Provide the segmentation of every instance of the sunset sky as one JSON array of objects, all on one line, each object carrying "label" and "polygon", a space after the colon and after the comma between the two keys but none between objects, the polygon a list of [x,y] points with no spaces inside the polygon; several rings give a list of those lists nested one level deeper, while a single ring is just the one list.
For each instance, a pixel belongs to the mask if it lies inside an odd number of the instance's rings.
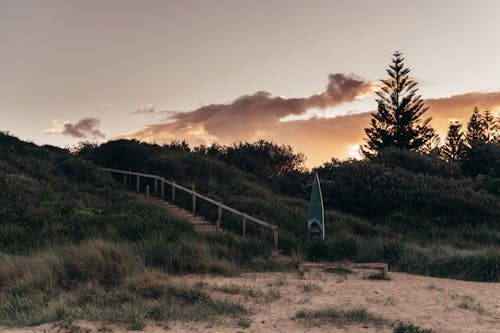
[{"label": "sunset sky", "polygon": [[268,0],[264,1],[216,0],[150,1],[104,0],[0,0],[0,129],[39,144],[71,146],[83,140],[102,141],[123,137],[161,143],[185,139],[194,144],[218,142],[222,144],[263,138],[290,145],[307,156],[308,166],[314,166],[333,158],[356,156],[358,144],[362,144],[370,112],[376,109],[373,93],[376,81],[386,77],[385,70],[395,49],[402,51],[412,75],[419,83],[420,92],[430,108],[428,115],[433,117],[432,125],[443,135],[450,120],[468,118],[474,106],[500,113],[500,1],[322,1]]}]

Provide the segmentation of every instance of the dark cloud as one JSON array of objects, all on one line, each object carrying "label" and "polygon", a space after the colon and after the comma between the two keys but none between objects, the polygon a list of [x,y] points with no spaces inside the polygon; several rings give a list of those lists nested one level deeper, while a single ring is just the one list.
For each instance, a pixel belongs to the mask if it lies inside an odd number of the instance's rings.
[{"label": "dark cloud", "polygon": [[357,97],[369,93],[373,87],[373,83],[352,75],[338,73],[329,75],[329,82],[324,92],[305,98],[293,98],[273,97],[270,93],[261,91],[254,94],[241,96],[229,104],[214,104],[201,107],[191,112],[179,113],[172,117],[173,123],[153,127],[152,131],[159,131],[166,130],[170,132],[176,132],[202,125],[207,132],[217,136],[221,141],[234,140],[235,134],[242,138],[252,137],[254,133],[259,133],[286,116],[303,114],[309,109],[325,109],[346,102],[352,101]]},{"label": "dark cloud", "polygon": [[[252,95],[241,96],[229,104],[214,104],[201,107],[194,111],[174,114],[168,123],[147,126],[137,131],[121,136],[127,138],[135,138],[150,142],[167,143],[173,140],[186,140],[193,145],[216,143],[230,144],[236,141],[251,141],[262,138],[273,140],[281,144],[289,144],[297,151],[305,153],[308,159],[308,165],[313,166],[329,160],[331,157],[344,158],[351,156],[359,144],[363,144],[365,135],[364,128],[369,127],[370,112],[344,115],[332,118],[319,118],[315,117],[305,120],[280,121],[285,117],[291,115],[302,115],[309,109],[324,109],[353,101],[357,98],[371,93],[377,83],[366,81],[353,75],[331,74],[325,92],[304,98],[292,98],[274,97],[266,92],[258,92]],[[431,124],[444,136],[450,120],[455,119],[466,121],[476,104],[480,109],[488,108],[495,112],[500,111],[500,92],[485,93],[475,92],[438,99],[425,100],[430,109],[427,115],[433,117]],[[373,109],[377,108],[375,103]]]},{"label": "dark cloud", "polygon": [[[276,97],[267,92],[261,91],[251,95],[244,95],[227,104],[212,104],[201,107],[193,111],[173,114],[167,123],[147,126],[140,130],[121,137],[135,138],[162,143],[180,139],[186,140],[193,144],[207,144],[216,141],[223,144],[228,144],[238,140],[254,140],[260,138],[272,139],[280,142],[289,143],[280,139],[282,135],[287,138],[302,137],[305,143],[310,144],[311,134],[306,127],[314,122],[316,127],[321,126],[324,119],[318,120],[283,122],[279,120],[290,115],[301,115],[310,109],[324,109],[355,100],[356,98],[371,93],[375,84],[351,74],[342,74],[338,73],[329,75],[329,81],[324,92],[304,98],[290,98]],[[343,135],[340,130],[334,135],[336,139]],[[298,127],[304,127],[304,131],[297,132]],[[318,133],[314,133],[313,137],[318,137]]]},{"label": "dark cloud", "polygon": [[93,118],[87,117],[80,120],[75,124],[68,121],[64,122],[60,120],[53,120],[51,128],[47,129],[45,133],[52,134],[61,134],[84,139],[100,139],[105,138],[104,133],[99,130],[100,122],[98,118]]}]

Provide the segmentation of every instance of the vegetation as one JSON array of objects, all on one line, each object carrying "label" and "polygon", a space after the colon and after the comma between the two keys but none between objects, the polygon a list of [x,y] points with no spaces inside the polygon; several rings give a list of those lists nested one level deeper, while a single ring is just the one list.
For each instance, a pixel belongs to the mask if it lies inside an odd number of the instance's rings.
[{"label": "vegetation", "polygon": [[464,137],[462,131],[462,126],[460,122],[456,121],[451,123],[450,123],[447,135],[445,139],[445,143],[442,149],[443,158],[448,162],[453,161],[457,161],[461,159],[464,155],[465,143]]},{"label": "vegetation", "polygon": [[[219,315],[239,316],[246,313],[245,308],[238,304],[214,300],[199,288],[179,283],[173,278],[163,272],[148,269],[139,251],[128,244],[109,242],[98,240],[90,240],[78,245],[71,245],[43,253],[30,256],[12,256],[2,255],[0,263],[0,323],[4,325],[34,325],[54,320],[75,319],[100,320],[125,324],[131,329],[139,329],[143,327],[146,319],[159,323],[171,320],[208,320]],[[69,292],[71,297],[62,297]]]},{"label": "vegetation", "polygon": [[422,117],[428,109],[419,95],[416,81],[409,77],[410,69],[404,67],[404,59],[401,53],[397,51],[393,54],[392,63],[387,70],[389,78],[385,80],[381,80],[381,90],[376,92],[377,96],[378,110],[372,114],[370,127],[364,130],[368,137],[366,144],[362,150],[365,156],[370,158],[387,148],[397,148],[412,151],[424,151],[429,150],[433,141],[437,136],[434,130],[429,126],[430,118],[423,120]]},{"label": "vegetation", "polygon": [[[269,234],[252,224],[247,225],[248,239],[225,234],[194,235],[190,226],[155,206],[134,200],[119,189],[120,185],[94,166],[92,160],[104,166],[156,173],[186,185],[196,182],[197,190],[266,221],[275,221],[280,227],[280,249],[283,253],[314,260],[387,261],[392,269],[421,274],[485,281],[499,281],[499,248],[500,234],[497,221],[500,214],[498,195],[495,191],[494,178],[473,179],[464,177],[459,165],[445,162],[436,157],[391,149],[369,161],[331,162],[315,170],[322,180],[324,202],[330,210],[326,211],[327,238],[325,242],[307,242],[303,231],[307,204],[302,192],[308,192],[309,186],[297,192],[295,198],[278,195],[260,179],[218,159],[192,152],[187,145],[172,144],[164,147],[125,140],[114,141],[99,146],[83,145],[78,153],[84,160],[63,150],[24,143],[9,135],[3,135],[1,149],[3,201],[8,203],[0,213],[2,220],[0,236],[1,249],[5,253],[35,253],[54,246],[97,237],[106,240],[130,242],[138,249],[147,267],[174,273],[207,272],[230,275],[242,270],[292,269],[296,259],[276,260],[271,256],[272,242]],[[226,213],[223,217],[223,228],[241,233],[241,219]],[[197,212],[213,222],[217,217],[217,208],[199,203]],[[177,194],[176,203],[189,209],[191,202],[190,197]],[[310,173],[301,170],[302,176],[310,179]],[[136,186],[129,180],[130,190]]]},{"label": "vegetation", "polygon": [[[219,315],[232,316],[243,328],[250,324],[242,305],[211,299],[201,285],[190,286],[177,283],[174,275],[189,273],[233,275],[246,271],[293,270],[297,260],[328,261],[346,260],[366,262],[388,261],[391,270],[476,281],[500,281],[500,231],[498,221],[500,214],[500,160],[497,124],[486,112],[473,115],[483,128],[483,134],[464,140],[464,154],[448,155],[436,150],[425,154],[397,148],[383,149],[369,160],[341,162],[334,160],[308,172],[303,165],[303,157],[289,148],[268,142],[242,143],[228,147],[215,146],[192,149],[184,142],[161,146],[125,140],[112,141],[101,145],[82,144],[75,153],[49,146],[40,147],[5,133],[0,134],[0,280],[0,325],[32,325],[55,320],[70,322],[78,318],[122,323],[131,329],[142,328],[147,321],[163,324],[170,320],[211,320]],[[272,256],[272,238],[257,226],[249,223],[245,239],[226,233],[195,234],[190,225],[153,204],[136,200],[123,191],[123,178],[115,179],[101,171],[95,164],[121,169],[129,169],[158,174],[187,186],[194,182],[198,191],[266,221],[276,222],[280,229],[280,250],[287,258]],[[304,230],[310,181],[314,172],[320,175],[326,207],[326,241],[308,242]],[[379,320],[368,313],[330,309],[323,313],[299,313],[296,318],[328,317],[333,321]],[[267,291],[256,291],[249,288],[226,288],[220,292],[237,293],[266,304],[282,296],[271,285]],[[241,232],[241,219],[225,213],[222,227],[237,234]],[[196,211],[210,221],[217,220],[217,208],[200,202]],[[460,300],[458,307],[480,312],[482,308],[477,303]],[[189,209],[191,198],[178,193],[175,203]],[[401,324],[398,332],[429,332],[410,325]],[[317,291],[316,286],[305,284],[300,287],[305,291]],[[153,189],[153,183],[141,182],[141,192],[147,184]],[[128,190],[136,187],[128,178]]]},{"label": "vegetation", "polygon": [[394,328],[393,333],[434,333],[436,332],[431,329],[423,329],[411,323],[400,323]]},{"label": "vegetation", "polygon": [[380,273],[375,273],[367,276],[366,278],[372,280],[392,280],[386,274]]},{"label": "vegetation", "polygon": [[294,318],[299,320],[306,321],[310,323],[327,322],[339,324],[355,323],[364,324],[373,324],[377,326],[385,325],[389,323],[389,321],[377,315],[373,314],[362,308],[348,310],[329,308],[329,309],[310,311],[305,311],[305,310],[297,312]]}]

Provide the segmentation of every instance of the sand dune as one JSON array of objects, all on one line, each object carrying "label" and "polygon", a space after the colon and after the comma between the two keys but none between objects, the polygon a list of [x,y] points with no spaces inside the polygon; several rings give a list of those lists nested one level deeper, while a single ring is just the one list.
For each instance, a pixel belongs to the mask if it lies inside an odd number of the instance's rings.
[{"label": "sand dune", "polygon": [[[156,326],[147,326],[143,331],[153,333],[166,331],[171,332],[310,332],[392,332],[393,328],[389,325],[377,326],[370,324],[346,324],[318,323],[310,324],[292,319],[298,310],[313,310],[329,308],[347,309],[364,308],[374,314],[384,317],[390,322],[411,322],[423,328],[431,328],[440,333],[489,333],[500,332],[500,283],[478,283],[436,278],[389,272],[390,281],[364,279],[370,271],[360,270],[353,274],[341,275],[317,271],[310,272],[303,278],[297,274],[285,273],[269,273],[245,274],[239,277],[229,277],[190,275],[179,278],[189,283],[205,283],[204,287],[214,298],[229,299],[243,303],[251,312],[247,319],[248,327],[244,328],[238,318],[221,318],[213,322],[168,322],[168,329]],[[4,333],[58,332],[58,328],[51,323],[37,327],[0,329]],[[96,333],[104,324],[98,323],[76,322],[77,326],[88,328]],[[125,327],[105,324],[115,332],[126,332]],[[233,295],[220,289],[241,290]]]}]

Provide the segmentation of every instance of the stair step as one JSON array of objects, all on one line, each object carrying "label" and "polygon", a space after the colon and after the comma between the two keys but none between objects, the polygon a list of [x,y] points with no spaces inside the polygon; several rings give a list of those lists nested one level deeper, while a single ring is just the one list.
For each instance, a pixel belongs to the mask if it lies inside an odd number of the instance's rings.
[{"label": "stair step", "polygon": [[176,206],[176,205],[158,198],[154,196],[150,196],[148,199],[162,207],[170,213],[178,217],[185,219],[193,228],[195,232],[216,232],[217,230],[216,226],[211,223],[207,221],[202,217],[194,214],[190,211],[186,209]]},{"label": "stair step", "polygon": [[197,232],[214,232],[217,230],[214,228],[207,228],[199,229],[195,228],[194,231]]}]

